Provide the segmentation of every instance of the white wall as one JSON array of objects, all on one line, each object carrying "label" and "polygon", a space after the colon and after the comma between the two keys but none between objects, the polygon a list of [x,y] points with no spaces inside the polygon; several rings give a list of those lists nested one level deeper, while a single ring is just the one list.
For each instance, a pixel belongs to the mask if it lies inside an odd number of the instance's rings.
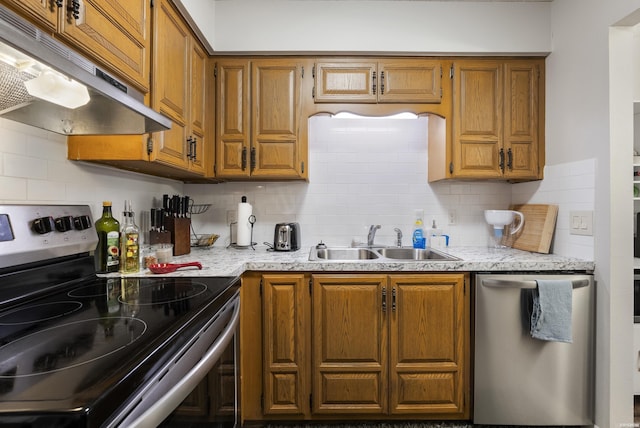
[{"label": "white wall", "polygon": [[[276,0],[215,1],[214,37],[211,42],[216,52],[221,53],[238,51],[265,52],[273,51],[322,52],[389,52],[420,53],[522,53],[545,54],[550,51],[549,2],[522,2],[384,1],[332,1],[314,0],[300,1]],[[190,0],[181,0],[186,4]]]}]

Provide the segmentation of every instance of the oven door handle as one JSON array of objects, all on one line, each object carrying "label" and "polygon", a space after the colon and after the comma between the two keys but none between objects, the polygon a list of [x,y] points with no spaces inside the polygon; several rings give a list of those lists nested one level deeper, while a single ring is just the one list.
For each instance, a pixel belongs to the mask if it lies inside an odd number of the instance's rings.
[{"label": "oven door handle", "polygon": [[172,388],[143,413],[130,424],[126,425],[130,428],[139,428],[156,427],[174,411],[208,373],[219,359],[233,338],[239,322],[240,306],[240,301],[238,300],[231,319],[226,328],[207,351],[203,358]]}]

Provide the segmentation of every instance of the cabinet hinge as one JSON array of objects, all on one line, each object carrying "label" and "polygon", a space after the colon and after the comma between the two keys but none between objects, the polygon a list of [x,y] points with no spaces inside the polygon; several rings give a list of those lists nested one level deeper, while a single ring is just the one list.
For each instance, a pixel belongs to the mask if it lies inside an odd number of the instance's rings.
[{"label": "cabinet hinge", "polygon": [[217,78],[218,72],[217,64],[214,68],[214,78]]},{"label": "cabinet hinge", "polygon": [[440,67],[440,76],[442,79],[443,73],[442,64]]},{"label": "cabinet hinge", "polygon": [[309,294],[312,295],[312,279],[309,279]]},{"label": "cabinet hinge", "polygon": [[304,173],[305,169],[305,165],[303,160],[301,163],[301,173]]},{"label": "cabinet hinge", "polygon": [[312,78],[315,78],[315,63],[312,67]]},{"label": "cabinet hinge", "polygon": [[312,89],[312,98],[315,99],[315,86],[313,86]]},{"label": "cabinet hinge", "polygon": [[259,292],[261,297],[262,297],[263,291],[263,279],[260,280],[260,285]]},{"label": "cabinet hinge", "polygon": [[454,67],[455,66],[451,65],[450,70],[450,79],[453,79],[454,75]]},{"label": "cabinet hinge", "polygon": [[450,162],[449,169],[450,174],[453,174],[454,167],[452,162]]},{"label": "cabinet hinge", "polygon": [[304,67],[301,67],[301,78],[304,78]]},{"label": "cabinet hinge", "polygon": [[153,8],[154,6],[154,0],[150,0],[150,7]]},{"label": "cabinet hinge", "polygon": [[153,139],[150,137],[148,137],[147,142],[147,154],[150,155],[153,153],[153,148],[154,144],[153,143]]}]

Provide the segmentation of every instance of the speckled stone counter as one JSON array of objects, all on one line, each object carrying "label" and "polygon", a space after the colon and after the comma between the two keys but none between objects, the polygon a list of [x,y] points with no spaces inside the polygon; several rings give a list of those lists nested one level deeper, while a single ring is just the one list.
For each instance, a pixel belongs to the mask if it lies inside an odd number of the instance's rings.
[{"label": "speckled stone counter", "polygon": [[[450,247],[444,251],[460,259],[456,261],[439,261],[435,260],[415,261],[403,261],[384,259],[349,261],[309,261],[310,247],[306,247],[294,252],[279,252],[269,251],[263,246],[256,246],[255,250],[217,247],[207,248],[192,248],[190,254],[172,258],[173,263],[200,261],[204,269],[185,268],[166,275],[179,276],[238,276],[247,271],[336,272],[431,272],[440,271],[500,272],[513,271],[533,272],[544,271],[571,271],[590,272],[594,270],[595,264],[591,261],[555,255],[549,255],[510,249],[493,249],[485,247]],[[148,276],[154,274],[146,270],[128,276]]]}]

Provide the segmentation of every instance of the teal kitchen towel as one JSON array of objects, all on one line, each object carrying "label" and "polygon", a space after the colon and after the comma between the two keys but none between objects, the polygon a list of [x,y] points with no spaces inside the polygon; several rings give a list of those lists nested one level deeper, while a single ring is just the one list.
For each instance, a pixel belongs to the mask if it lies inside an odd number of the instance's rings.
[{"label": "teal kitchen towel", "polygon": [[549,341],[554,341],[572,343],[572,296],[573,288],[571,280],[537,280],[537,295],[534,296],[532,316],[531,317],[531,336],[537,339]]}]

